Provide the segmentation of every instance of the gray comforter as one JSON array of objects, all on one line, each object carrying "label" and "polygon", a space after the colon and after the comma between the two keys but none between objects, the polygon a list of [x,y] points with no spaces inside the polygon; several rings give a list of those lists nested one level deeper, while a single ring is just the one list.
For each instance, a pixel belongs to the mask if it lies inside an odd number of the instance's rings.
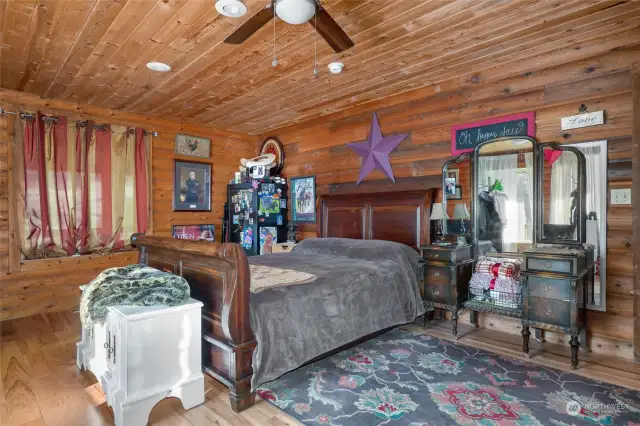
[{"label": "gray comforter", "polygon": [[251,295],[251,324],[258,343],[253,355],[253,368],[252,389],[283,374],[322,354],[369,334],[389,327],[414,321],[416,317],[424,313],[419,290],[420,258],[416,251],[405,245],[388,241],[324,238],[304,240],[290,253],[250,257],[249,263],[308,272],[318,276],[314,283],[271,289]]}]

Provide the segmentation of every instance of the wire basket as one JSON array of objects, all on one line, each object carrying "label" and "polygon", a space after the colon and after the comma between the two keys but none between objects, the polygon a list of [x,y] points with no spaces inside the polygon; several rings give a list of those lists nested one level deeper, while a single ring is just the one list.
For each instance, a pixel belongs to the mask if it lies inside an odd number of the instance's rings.
[{"label": "wire basket", "polygon": [[469,288],[469,296],[466,305],[470,310],[475,310],[491,312],[496,311],[506,311],[513,314],[515,316],[520,316],[521,315],[523,303],[522,292],[516,293],[506,292],[494,290],[480,290]]}]

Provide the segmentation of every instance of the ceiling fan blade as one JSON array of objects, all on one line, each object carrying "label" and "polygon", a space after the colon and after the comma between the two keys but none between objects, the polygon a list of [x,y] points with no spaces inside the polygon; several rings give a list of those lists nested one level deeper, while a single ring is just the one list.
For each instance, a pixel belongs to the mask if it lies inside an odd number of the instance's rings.
[{"label": "ceiling fan blade", "polygon": [[317,4],[316,17],[311,19],[309,23],[316,28],[318,33],[323,37],[337,54],[354,46],[353,41],[348,36],[326,11],[323,7]]},{"label": "ceiling fan blade", "polygon": [[224,40],[226,43],[235,44],[241,44],[252,35],[256,32],[273,18],[274,12],[271,2],[268,5],[249,19]]}]

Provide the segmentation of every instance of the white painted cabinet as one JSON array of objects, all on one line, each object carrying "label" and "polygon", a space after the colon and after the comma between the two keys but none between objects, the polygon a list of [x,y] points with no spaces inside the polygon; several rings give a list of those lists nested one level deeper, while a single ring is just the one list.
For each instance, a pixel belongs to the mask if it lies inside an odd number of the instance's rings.
[{"label": "white painted cabinet", "polygon": [[201,369],[201,302],[191,299],[186,304],[174,307],[158,306],[147,307],[131,306],[120,306],[110,307],[104,325],[97,325],[91,330],[82,329],[82,340],[77,343],[77,366],[89,370],[96,376],[107,398],[107,402],[113,409],[116,426],[146,426],[150,410],[163,398],[172,396],[181,399],[184,408],[189,409],[204,402],[204,379]]}]

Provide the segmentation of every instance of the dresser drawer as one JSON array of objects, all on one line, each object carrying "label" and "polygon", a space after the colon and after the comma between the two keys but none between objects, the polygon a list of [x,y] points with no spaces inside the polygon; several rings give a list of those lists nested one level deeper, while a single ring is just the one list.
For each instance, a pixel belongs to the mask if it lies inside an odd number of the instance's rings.
[{"label": "dresser drawer", "polygon": [[549,278],[538,276],[526,276],[528,288],[528,295],[543,298],[548,298],[558,300],[571,301],[571,283],[569,280]]},{"label": "dresser drawer", "polygon": [[473,255],[473,246],[470,245],[466,246],[460,246],[453,245],[449,246],[425,246],[421,248],[423,259],[451,263],[457,263],[472,259]]},{"label": "dresser drawer", "polygon": [[528,320],[563,327],[570,328],[571,324],[570,318],[571,306],[570,302],[552,299],[529,296],[528,299]]},{"label": "dresser drawer", "polygon": [[576,266],[574,259],[567,258],[563,259],[552,259],[540,257],[532,257],[526,256],[526,270],[531,271],[540,271],[571,275],[577,275]]},{"label": "dresser drawer", "polygon": [[426,285],[428,286],[432,284],[447,284],[451,283],[452,279],[452,268],[448,266],[438,266],[431,264],[425,264],[425,277]]},{"label": "dresser drawer", "polygon": [[425,285],[425,300],[438,303],[449,304],[449,298],[450,299],[449,295],[451,288],[450,284],[432,284],[434,283]]}]

